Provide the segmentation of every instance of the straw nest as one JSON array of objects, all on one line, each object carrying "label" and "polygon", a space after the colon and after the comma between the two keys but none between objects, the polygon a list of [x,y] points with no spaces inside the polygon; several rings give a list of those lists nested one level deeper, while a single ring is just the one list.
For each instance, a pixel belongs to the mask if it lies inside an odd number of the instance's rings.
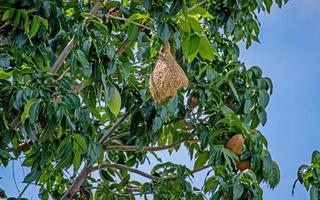
[{"label": "straw nest", "polygon": [[154,69],[150,77],[149,84],[149,88],[152,96],[157,103],[163,103],[175,97],[178,89],[182,87],[188,87],[188,79],[185,74],[181,67],[179,66],[174,58],[171,53],[169,44],[165,45],[160,51],[158,59]]}]

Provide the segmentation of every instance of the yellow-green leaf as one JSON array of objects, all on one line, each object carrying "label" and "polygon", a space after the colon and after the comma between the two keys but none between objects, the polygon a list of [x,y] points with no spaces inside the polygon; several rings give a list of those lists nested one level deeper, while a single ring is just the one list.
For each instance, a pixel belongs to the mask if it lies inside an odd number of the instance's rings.
[{"label": "yellow-green leaf", "polygon": [[215,55],[214,49],[213,49],[211,44],[207,38],[206,36],[202,36],[200,39],[199,50],[200,56],[204,59],[208,59],[206,60],[212,61],[214,59]]},{"label": "yellow-green leaf", "polygon": [[108,107],[112,113],[116,116],[119,114],[121,106],[121,97],[119,92],[117,88],[114,88],[114,93],[111,99],[108,103]]}]

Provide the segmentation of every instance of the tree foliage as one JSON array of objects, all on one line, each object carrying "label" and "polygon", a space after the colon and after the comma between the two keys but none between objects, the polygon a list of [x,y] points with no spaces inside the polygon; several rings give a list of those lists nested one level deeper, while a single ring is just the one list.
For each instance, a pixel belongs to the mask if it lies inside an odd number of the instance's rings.
[{"label": "tree foliage", "polygon": [[[24,182],[39,185],[41,199],[71,199],[133,199],[138,195],[152,195],[154,199],[204,199],[207,193],[211,199],[262,199],[261,182],[265,182],[272,188],[276,187],[280,178],[279,167],[268,152],[266,139],[258,129],[259,124],[264,126],[267,121],[266,109],[272,90],[272,80],[263,76],[260,68],[256,66],[248,68],[239,59],[239,42],[243,41],[248,49],[253,41],[259,42],[260,25],[256,14],[260,12],[269,12],[273,3],[281,7],[285,0],[206,0],[202,1],[190,0],[157,1],[149,0],[96,1],[6,0],[0,4],[0,137],[0,162],[4,167],[11,161],[24,156],[23,166],[30,168],[30,173],[26,175]],[[189,79],[189,87],[179,90],[176,97],[163,104],[156,104],[148,89],[148,80],[157,60],[159,51],[164,44],[170,44],[171,52]],[[159,150],[178,151],[183,144],[194,163],[194,170],[171,162],[159,162],[149,174],[136,169]],[[244,149],[239,157],[226,147],[228,140],[238,132],[245,137]],[[197,171],[209,169],[203,188],[195,188],[187,177],[196,176]],[[249,160],[250,168],[240,172],[236,166],[243,160]],[[133,172],[149,180],[142,182],[131,178]]]},{"label": "tree foliage", "polygon": [[311,161],[311,165],[305,165],[305,164],[300,166],[297,173],[297,179],[293,185],[292,194],[294,194],[294,190],[297,182],[299,181],[310,193],[310,199],[313,200],[318,200],[320,197],[320,152],[316,150],[312,153]]}]

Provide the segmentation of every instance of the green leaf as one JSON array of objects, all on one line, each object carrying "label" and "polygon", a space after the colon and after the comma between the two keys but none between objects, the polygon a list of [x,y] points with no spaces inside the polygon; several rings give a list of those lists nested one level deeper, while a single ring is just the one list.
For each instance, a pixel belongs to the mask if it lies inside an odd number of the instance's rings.
[{"label": "green leaf", "polygon": [[89,62],[86,57],[83,51],[79,49],[77,51],[76,57],[81,64],[85,67],[89,67]]},{"label": "green leaf", "polygon": [[251,99],[247,99],[245,102],[244,109],[244,113],[246,114],[250,113],[251,110],[253,106],[254,105],[252,100]]},{"label": "green leaf", "polygon": [[121,106],[121,97],[119,92],[117,88],[115,86],[114,89],[114,93],[111,99],[108,103],[108,107],[112,113],[116,116],[119,114]]},{"label": "green leaf", "polygon": [[113,179],[106,170],[102,169],[100,171],[99,169],[99,174],[102,179],[103,180],[109,182],[113,182],[114,180]]},{"label": "green leaf", "polygon": [[317,186],[312,185],[311,189],[310,190],[310,200],[318,200],[319,190],[317,187]]},{"label": "green leaf", "polygon": [[237,200],[240,199],[244,191],[244,186],[238,181],[236,181],[233,186],[233,200]]},{"label": "green leaf", "polygon": [[22,13],[24,28],[25,33],[28,34],[29,30],[29,17],[28,12],[24,9],[21,10]]},{"label": "green leaf", "polygon": [[137,25],[131,23],[128,28],[127,35],[128,33],[128,39],[132,41],[132,40],[136,39],[138,34],[138,30],[139,30]]},{"label": "green leaf", "polygon": [[274,161],[272,161],[272,165],[270,173],[268,178],[269,182],[270,188],[273,189],[277,186],[280,180],[280,170],[278,164]]},{"label": "green leaf", "polygon": [[11,18],[13,15],[15,11],[15,9],[13,8],[11,8],[7,10],[2,14],[2,21],[4,21],[10,19],[11,19]]},{"label": "green leaf", "polygon": [[61,143],[58,148],[57,151],[57,152],[56,158],[58,159],[62,159],[60,158],[65,157],[65,155],[70,153],[71,152],[73,148],[73,143],[68,139],[70,138],[65,138]]},{"label": "green leaf", "polygon": [[13,29],[14,31],[17,27],[20,21],[21,16],[21,12],[19,9],[16,14],[16,15],[13,25]]},{"label": "green leaf", "polygon": [[173,0],[173,2],[170,8],[169,15],[172,16],[176,15],[181,9],[182,7],[182,2],[183,4],[182,0]]},{"label": "green leaf", "polygon": [[[24,106],[24,110],[21,116],[21,120],[22,124],[28,117],[29,119],[30,113],[30,109],[32,105],[33,104],[37,102],[38,100],[34,98],[33,98],[31,99],[30,99],[26,102]],[[32,113],[33,115],[36,113]]]},{"label": "green leaf", "polygon": [[14,71],[8,72],[6,72],[2,69],[0,69],[0,80],[6,80],[10,78],[11,76],[12,78],[13,72]]},{"label": "green leaf", "polygon": [[198,35],[194,34],[195,35],[192,35],[189,41],[188,50],[188,62],[191,63],[195,58],[199,50],[200,38]]},{"label": "green leaf", "polygon": [[275,0],[275,1],[279,8],[283,7],[282,6],[282,0]]},{"label": "green leaf", "polygon": [[235,88],[233,83],[232,80],[228,80],[229,85],[234,95],[239,102],[239,97],[236,89]]},{"label": "green leaf", "polygon": [[183,31],[189,33],[191,32],[190,24],[185,20],[184,21],[183,19],[179,21],[178,24],[179,28]]},{"label": "green leaf", "polygon": [[303,178],[307,171],[308,171],[309,167],[308,165],[301,165],[298,169],[297,175],[298,179],[301,184],[303,183]]},{"label": "green leaf", "polygon": [[78,144],[74,142],[73,145],[73,163],[74,171],[76,171],[80,168],[81,162],[81,155],[79,151],[79,146]]},{"label": "green leaf", "polygon": [[216,189],[218,185],[218,183],[215,178],[214,176],[212,177],[210,177],[205,183],[204,187],[204,191],[205,193],[209,192],[209,191],[213,193]]},{"label": "green leaf", "polygon": [[270,13],[271,8],[273,1],[271,0],[264,0],[264,3],[266,7],[267,12]]},{"label": "green leaf", "polygon": [[234,25],[233,21],[231,17],[229,17],[229,18],[226,25],[226,29],[228,33],[231,33],[234,29]]},{"label": "green leaf", "polygon": [[193,169],[196,169],[201,167],[205,165],[209,159],[209,152],[205,151],[206,152],[197,152],[197,158],[194,165]]},{"label": "green leaf", "polygon": [[202,28],[198,21],[193,17],[189,16],[191,17],[188,17],[188,20],[191,25],[192,29],[196,32],[200,33],[202,32]]},{"label": "green leaf", "polygon": [[83,152],[86,152],[87,151],[87,147],[84,137],[78,134],[74,134],[74,137],[76,141],[80,146]]},{"label": "green leaf", "polygon": [[79,49],[77,50],[75,55],[77,59],[81,64],[83,67],[80,68],[82,72],[83,72],[85,76],[89,77],[92,73],[92,67],[91,69],[90,64],[85,54],[82,50]]},{"label": "green leaf", "polygon": [[265,109],[267,106],[269,102],[270,97],[269,96],[266,90],[262,89],[263,90],[259,90],[258,102],[261,107]]},{"label": "green leaf", "polygon": [[28,34],[30,39],[31,39],[35,36],[38,31],[40,27],[40,20],[38,16],[35,16],[33,19],[30,31]]},{"label": "green leaf", "polygon": [[311,159],[313,164],[320,164],[320,152],[316,150],[314,151],[313,151],[312,155],[312,159]]},{"label": "green leaf", "polygon": [[207,59],[207,60],[211,61],[213,60],[215,56],[215,52],[213,48],[212,47],[211,43],[209,41],[206,36],[202,36],[200,39],[199,50],[200,55],[203,59]]},{"label": "green leaf", "polygon": [[62,158],[61,159],[55,167],[57,169],[59,169],[66,168],[66,169],[70,167],[73,161],[73,156],[72,149],[70,149],[70,151]]},{"label": "green leaf", "polygon": [[160,28],[160,37],[164,44],[165,43],[168,41],[168,40],[170,36],[170,34],[169,27],[167,23],[163,24],[162,25]]},{"label": "green leaf", "polygon": [[257,112],[259,120],[263,126],[266,124],[267,120],[267,114],[265,110],[263,109]]},{"label": "green leaf", "polygon": [[30,108],[29,113],[30,121],[32,124],[36,124],[37,120],[38,120],[38,116],[40,111],[40,101],[37,101],[33,102]]},{"label": "green leaf", "polygon": [[36,169],[32,169],[30,173],[25,177],[23,182],[26,183],[30,183],[34,181],[38,180],[38,178],[39,178],[41,174],[40,171],[39,171]]}]

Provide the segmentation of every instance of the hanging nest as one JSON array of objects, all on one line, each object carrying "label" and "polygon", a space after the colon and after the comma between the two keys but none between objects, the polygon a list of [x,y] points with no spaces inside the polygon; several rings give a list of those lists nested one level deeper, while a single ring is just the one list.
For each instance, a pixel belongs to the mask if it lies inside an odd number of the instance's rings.
[{"label": "hanging nest", "polygon": [[168,44],[160,50],[159,56],[157,62],[153,71],[150,77],[149,84],[149,88],[153,98],[154,98],[157,103],[162,103],[167,101],[175,97],[178,89],[182,87],[188,87],[188,79],[185,74],[181,67],[179,66],[174,58],[171,53],[169,44]]}]

